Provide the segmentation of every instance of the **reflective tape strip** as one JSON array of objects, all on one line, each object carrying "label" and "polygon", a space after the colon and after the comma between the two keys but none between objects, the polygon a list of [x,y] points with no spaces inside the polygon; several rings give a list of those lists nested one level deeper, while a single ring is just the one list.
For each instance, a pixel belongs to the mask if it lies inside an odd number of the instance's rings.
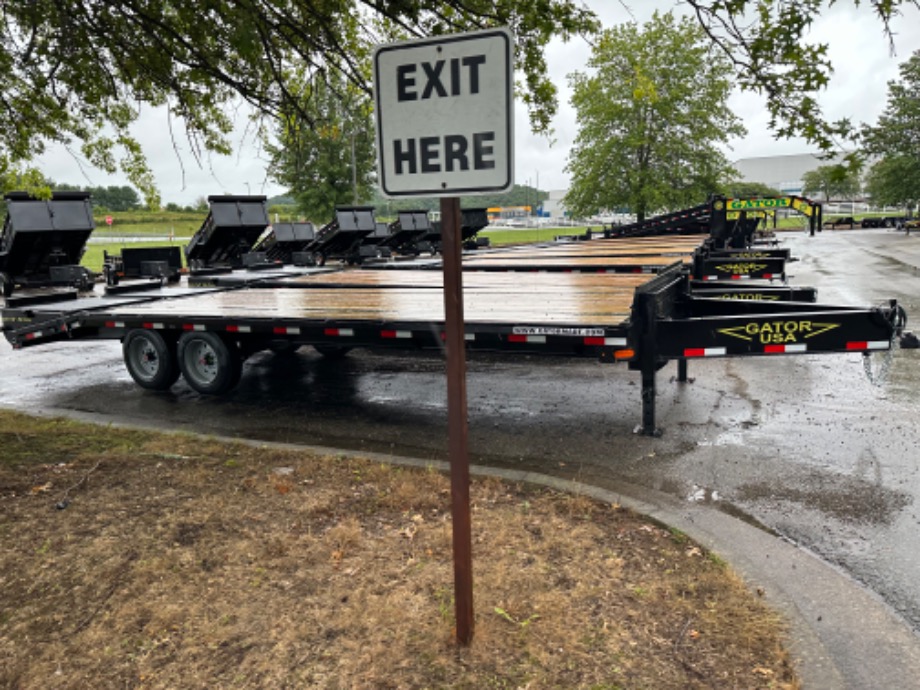
[{"label": "reflective tape strip", "polygon": [[716,348],[686,348],[684,351],[684,357],[697,357],[720,356],[726,355],[727,350],[723,347],[718,347]]},{"label": "reflective tape strip", "polygon": [[710,281],[719,280],[719,276],[717,275],[707,275],[702,277],[702,280],[706,281]]},{"label": "reflective tape strip", "polygon": [[601,346],[620,346],[624,347],[628,344],[626,338],[616,338],[594,337],[584,337],[584,345]]},{"label": "reflective tape strip", "polygon": [[523,335],[513,334],[508,336],[508,342],[517,343],[527,343],[546,344],[546,336],[540,335]]},{"label": "reflective tape strip", "polygon": [[328,328],[324,330],[324,335],[328,336],[341,337],[353,337],[354,333],[353,329],[348,329]]},{"label": "reflective tape strip", "polygon": [[391,339],[411,339],[412,335],[411,331],[389,330],[383,330],[380,335],[382,338]]},{"label": "reflective tape strip", "polygon": [[105,323],[105,327],[112,328],[122,328],[125,326],[124,322],[112,321],[106,321]]},{"label": "reflective tape strip", "polygon": [[784,353],[803,352],[807,351],[807,344],[788,344],[786,345],[766,345],[764,349],[764,353]]},{"label": "reflective tape strip", "polygon": [[889,341],[852,341],[846,343],[846,349],[850,351],[879,350],[884,350],[889,349],[890,345]]},{"label": "reflective tape strip", "polygon": [[160,323],[146,322],[141,325],[145,329],[163,329],[165,324]]},{"label": "reflective tape strip", "polygon": [[249,333],[251,332],[251,327],[244,325],[229,325],[225,328],[228,332]]},{"label": "reflective tape strip", "polygon": [[300,328],[296,327],[273,327],[273,334],[284,335],[296,335],[300,334]]},{"label": "reflective tape strip", "polygon": [[206,330],[205,326],[201,324],[183,324],[181,328],[185,331],[191,331],[202,332]]},{"label": "reflective tape strip", "polygon": [[26,334],[25,337],[26,340],[31,340],[36,339],[42,336],[44,332],[40,331],[34,331],[36,332],[31,332]]}]

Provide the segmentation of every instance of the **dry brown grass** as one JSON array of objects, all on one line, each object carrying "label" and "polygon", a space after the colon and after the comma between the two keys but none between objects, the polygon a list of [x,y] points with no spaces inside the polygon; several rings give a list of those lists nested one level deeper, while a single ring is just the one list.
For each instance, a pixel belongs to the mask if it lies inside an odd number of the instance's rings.
[{"label": "dry brown grass", "polygon": [[108,429],[0,413],[0,688],[593,688],[798,688],[785,648],[781,621],[716,558],[685,538],[615,506],[540,488],[479,479],[473,484],[475,638],[467,649],[453,642],[453,593],[448,480],[437,473],[377,464],[364,460],[231,445],[190,437]]}]

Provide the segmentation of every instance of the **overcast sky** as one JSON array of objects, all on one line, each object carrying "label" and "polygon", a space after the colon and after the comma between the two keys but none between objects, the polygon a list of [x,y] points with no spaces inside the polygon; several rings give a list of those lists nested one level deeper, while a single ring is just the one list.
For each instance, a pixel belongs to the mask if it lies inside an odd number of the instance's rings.
[{"label": "overcast sky", "polygon": [[[874,123],[886,103],[888,81],[898,78],[898,68],[920,44],[920,10],[909,6],[895,23],[895,55],[891,54],[880,23],[874,18],[868,5],[856,10],[848,3],[841,3],[825,13],[813,27],[810,35],[815,41],[828,42],[835,73],[829,86],[819,99],[827,117],[834,120],[846,117],[857,123]],[[276,195],[284,190],[266,178],[264,157],[242,111],[237,116],[239,127],[232,140],[238,152],[229,157],[209,155],[199,163],[190,153],[176,123],[172,123],[178,152],[171,142],[167,120],[163,111],[147,109],[134,131],[144,146],[164,202],[188,204],[213,193]],[[515,114],[516,182],[537,185],[543,190],[567,188],[568,177],[564,170],[576,128],[566,76],[574,71],[583,70],[591,51],[584,41],[577,39],[567,44],[555,42],[548,47],[547,59],[553,81],[560,88],[560,105],[552,139],[530,135],[526,109],[518,103]],[[736,93],[729,103],[749,131],[745,137],[731,142],[730,159],[814,152],[801,140],[775,140],[767,129],[767,115],[763,100],[757,95]],[[38,166],[55,181],[88,186],[128,184],[123,177],[111,177],[80,162],[79,157],[56,146],[38,161]],[[684,11],[683,3],[654,0],[633,3],[632,16],[621,3],[610,0],[589,0],[586,4],[596,9],[606,27],[632,19],[642,23],[648,20],[655,8]]]}]

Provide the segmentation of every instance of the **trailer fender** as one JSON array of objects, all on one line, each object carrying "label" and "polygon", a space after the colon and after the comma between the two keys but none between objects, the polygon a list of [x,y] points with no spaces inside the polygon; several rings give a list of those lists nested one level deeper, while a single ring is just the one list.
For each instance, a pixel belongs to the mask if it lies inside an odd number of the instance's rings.
[{"label": "trailer fender", "polygon": [[127,370],[136,383],[142,387],[151,390],[166,390],[174,384],[180,375],[177,359],[175,340],[169,341],[158,331],[143,329],[133,329],[128,332],[123,341],[123,356]]},{"label": "trailer fender", "polygon": [[240,379],[242,367],[242,359],[239,349],[235,343],[226,341],[215,333],[204,331],[187,331],[178,340],[178,364],[182,374],[189,386],[199,393],[210,395],[219,395],[227,392],[236,386]]}]

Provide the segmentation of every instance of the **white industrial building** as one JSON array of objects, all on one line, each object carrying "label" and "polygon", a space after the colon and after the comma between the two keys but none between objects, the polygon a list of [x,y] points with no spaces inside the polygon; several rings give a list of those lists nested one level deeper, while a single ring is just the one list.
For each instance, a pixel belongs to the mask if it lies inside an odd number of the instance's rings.
[{"label": "white industrial building", "polygon": [[733,165],[738,172],[741,182],[762,183],[783,193],[801,195],[803,190],[803,178],[805,174],[822,166],[834,165],[843,162],[844,154],[840,153],[825,159],[813,154],[801,154],[737,159]]}]

